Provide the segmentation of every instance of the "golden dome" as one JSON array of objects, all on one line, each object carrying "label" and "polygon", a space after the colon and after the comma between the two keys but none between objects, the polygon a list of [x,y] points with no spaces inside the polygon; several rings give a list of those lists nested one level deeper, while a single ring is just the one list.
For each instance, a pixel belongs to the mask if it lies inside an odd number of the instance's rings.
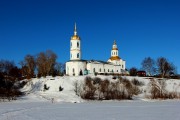
[{"label": "golden dome", "polygon": [[113,60],[120,60],[120,57],[118,56],[113,56],[110,58],[113,62]]},{"label": "golden dome", "polygon": [[73,35],[71,38],[71,40],[80,40],[80,37],[77,35]]},{"label": "golden dome", "polygon": [[118,50],[118,48],[112,48],[112,50]]}]

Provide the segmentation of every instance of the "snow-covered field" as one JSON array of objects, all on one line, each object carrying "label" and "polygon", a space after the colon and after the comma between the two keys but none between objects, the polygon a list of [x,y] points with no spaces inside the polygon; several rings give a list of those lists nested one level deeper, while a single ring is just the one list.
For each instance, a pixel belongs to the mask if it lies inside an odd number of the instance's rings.
[{"label": "snow-covered field", "polygon": [[0,120],[179,120],[180,118],[180,101],[158,101],[154,102],[142,101],[137,100],[139,101],[107,101],[99,102],[101,101],[95,102],[71,103],[64,103],[58,102],[53,104],[49,101],[27,102],[20,101],[16,102],[11,102],[1,103],[0,106]]},{"label": "snow-covered field", "polygon": [[[85,101],[75,94],[74,89],[75,88],[74,83],[77,81],[82,82],[86,76],[72,77],[65,76],[63,77],[49,77],[37,79],[37,78],[31,80],[26,84],[22,90],[26,95],[22,97],[15,101],[9,102],[0,102],[0,120],[102,120],[100,119],[107,120],[180,120],[180,100],[152,100],[145,98],[145,92],[137,96],[134,96],[133,100],[114,101],[110,100],[111,101]],[[166,80],[166,85],[167,83],[166,89],[169,91],[174,91],[180,92],[180,80],[176,80],[170,79],[172,80]],[[137,77],[127,77],[127,79],[131,80],[135,78],[144,83],[141,87],[142,91],[147,91],[148,87],[149,79],[145,78]],[[112,80],[112,76],[97,76],[103,79],[108,78],[106,79]],[[45,83],[49,89],[44,92],[44,87]],[[59,91],[60,85],[63,89],[63,91]],[[52,104],[52,98],[55,99]],[[95,77],[94,75],[90,77]]]}]

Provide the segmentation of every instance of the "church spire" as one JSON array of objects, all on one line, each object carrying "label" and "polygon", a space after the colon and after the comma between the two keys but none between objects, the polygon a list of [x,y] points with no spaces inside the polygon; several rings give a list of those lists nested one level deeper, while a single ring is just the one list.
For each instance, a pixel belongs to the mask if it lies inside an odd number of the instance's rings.
[{"label": "church spire", "polygon": [[116,41],[115,39],[113,45],[112,50],[118,50],[116,42]]},{"label": "church spire", "polygon": [[80,38],[77,34],[77,30],[76,23],[75,21],[74,28],[74,34],[71,38],[71,40],[80,40]]},{"label": "church spire", "polygon": [[116,45],[116,40],[114,40],[114,45]]},{"label": "church spire", "polygon": [[77,35],[77,32],[76,23],[75,21],[74,31],[74,35]]}]

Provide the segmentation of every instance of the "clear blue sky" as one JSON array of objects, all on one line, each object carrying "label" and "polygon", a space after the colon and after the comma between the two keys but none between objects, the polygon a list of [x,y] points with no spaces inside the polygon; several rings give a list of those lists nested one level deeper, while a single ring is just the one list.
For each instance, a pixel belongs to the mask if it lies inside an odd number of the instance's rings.
[{"label": "clear blue sky", "polygon": [[82,58],[85,59],[107,60],[110,56],[110,52],[114,39],[116,39],[119,50],[119,54],[127,63],[127,68],[135,67],[140,68],[141,66],[141,62],[144,58],[149,56],[155,59],[161,56],[166,57],[178,67],[178,72],[180,73],[180,0],[0,0],[0,59],[4,59],[13,60],[17,63],[24,58],[25,55],[30,54],[34,55],[45,50],[50,49],[58,55],[58,61],[63,63],[69,60],[70,38],[73,35],[74,23],[77,23],[78,34],[81,38],[82,46]]}]

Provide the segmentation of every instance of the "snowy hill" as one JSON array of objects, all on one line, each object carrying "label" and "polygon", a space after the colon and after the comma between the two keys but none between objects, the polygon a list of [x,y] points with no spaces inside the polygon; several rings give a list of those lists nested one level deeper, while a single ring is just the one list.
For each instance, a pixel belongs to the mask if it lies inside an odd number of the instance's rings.
[{"label": "snowy hill", "polygon": [[[119,101],[115,100],[101,101],[85,101],[75,94],[74,87],[74,83],[78,81],[82,83],[86,76],[73,77],[65,76],[63,77],[48,77],[39,79],[35,78],[27,81],[29,82],[20,90],[25,91],[26,95],[15,101],[9,102],[2,102],[0,105],[0,120],[52,120],[93,120],[117,120],[121,119],[126,120],[143,120],[147,119],[152,120],[161,120],[159,119],[168,120],[179,120],[180,116],[179,114],[180,100],[167,100],[163,101],[157,100],[152,100],[145,97],[149,88],[149,84],[151,80],[149,78],[133,77],[125,77],[131,81],[136,79],[144,84],[140,88],[143,92],[133,97],[133,100],[129,100]],[[167,91],[173,91],[180,92],[180,80],[175,80],[171,79],[166,81],[166,87]],[[113,76],[96,76],[103,79],[108,79],[112,82],[119,81],[111,78]],[[59,90],[60,85],[64,89],[60,92]],[[44,85],[49,89],[44,91]],[[52,105],[51,100],[54,97],[54,102]],[[79,102],[78,104],[74,104],[74,102]],[[95,76],[90,76],[94,78]]]},{"label": "snowy hill", "polygon": [[[25,99],[32,100],[34,101],[34,99],[38,101],[41,100],[46,100],[50,101],[53,98],[55,102],[83,102],[84,100],[80,97],[76,95],[74,89],[75,89],[75,85],[74,85],[76,81],[81,82],[85,79],[86,76],[73,76],[54,77],[48,76],[45,78],[35,78],[31,80],[27,81],[29,82],[20,90],[26,93],[26,96],[22,97]],[[143,100],[147,98],[145,97],[149,88],[148,85],[150,81],[150,79],[148,78],[140,77],[136,77],[124,76],[124,78],[126,78],[130,80],[136,79],[141,82],[145,84],[144,85],[140,87],[142,93],[134,97],[134,99],[136,99]],[[166,80],[166,87],[167,91],[171,92],[172,91],[180,92],[180,80],[170,79],[168,80]],[[94,77],[98,77],[102,79],[108,79],[112,81],[116,81],[112,79],[112,76],[91,76],[92,78]],[[46,85],[47,89],[47,90],[44,89],[44,85]],[[58,89],[62,88],[63,90],[61,91]]]}]

